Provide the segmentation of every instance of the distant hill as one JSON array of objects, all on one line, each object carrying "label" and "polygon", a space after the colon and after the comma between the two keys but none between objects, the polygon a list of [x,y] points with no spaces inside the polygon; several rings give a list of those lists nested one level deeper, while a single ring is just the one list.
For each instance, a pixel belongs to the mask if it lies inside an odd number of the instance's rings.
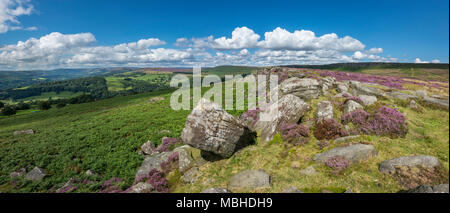
[{"label": "distant hill", "polygon": [[374,68],[395,69],[405,69],[416,68],[439,69],[449,69],[449,63],[396,63],[374,62],[363,62],[361,63],[339,63],[320,65],[286,65],[283,67],[300,68],[325,69],[341,70],[350,71],[358,71],[364,69]]}]

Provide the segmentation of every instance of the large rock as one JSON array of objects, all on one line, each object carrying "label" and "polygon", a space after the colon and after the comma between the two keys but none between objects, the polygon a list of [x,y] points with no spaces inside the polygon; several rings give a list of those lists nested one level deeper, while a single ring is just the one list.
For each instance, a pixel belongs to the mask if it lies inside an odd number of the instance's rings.
[{"label": "large rock", "polygon": [[266,188],[270,187],[270,176],[263,170],[247,170],[233,176],[230,180],[229,186],[228,188],[232,190],[235,189],[248,189],[252,190],[253,189]]},{"label": "large rock", "polygon": [[15,131],[14,130],[13,135],[17,135],[30,134],[34,134],[34,130],[30,129],[26,130],[23,130]]},{"label": "large rock", "polygon": [[212,152],[223,157],[229,157],[237,150],[253,142],[254,138],[254,134],[246,127],[244,123],[226,112],[220,106],[205,99],[201,99],[198,104],[187,118],[187,120],[181,136],[183,143],[187,144],[191,146],[205,151]]},{"label": "large rock", "polygon": [[191,154],[191,149],[193,148],[187,145],[183,145],[185,146],[178,147],[173,150],[173,152],[178,152],[179,154],[179,162],[178,160],[179,167],[179,171],[183,173],[192,167],[194,163],[194,160]]},{"label": "large rock", "polygon": [[227,189],[223,188],[209,188],[207,189],[206,189],[200,192],[201,193],[230,193]]},{"label": "large rock", "polygon": [[427,105],[430,105],[436,107],[446,109],[448,110],[449,108],[449,100],[447,99],[441,99],[430,97],[426,97],[421,100]]},{"label": "large rock", "polygon": [[360,95],[357,97],[359,97],[365,106],[367,106],[371,105],[377,101],[377,98],[374,96],[364,95]]},{"label": "large rock", "polygon": [[348,85],[340,82],[340,83],[337,84],[336,90],[338,93],[347,92],[348,92]]},{"label": "large rock", "polygon": [[155,146],[153,142],[149,141],[148,141],[141,146],[141,150],[144,154],[149,155],[153,154],[154,151],[156,147]]},{"label": "large rock", "polygon": [[360,82],[356,81],[350,81],[350,87],[351,85],[353,95],[357,96],[360,95],[368,95],[380,97],[380,96],[383,97],[386,95],[380,89],[372,87],[366,86]]},{"label": "large rock", "polygon": [[324,163],[325,162],[330,158],[334,157],[335,156],[340,156],[353,163],[357,163],[364,160],[368,159],[373,156],[375,156],[379,153],[373,145],[361,144],[355,144],[348,146],[335,148],[323,153],[318,154],[313,157],[313,160],[316,161]]},{"label": "large rock", "polygon": [[48,175],[47,174],[47,173],[42,169],[38,167],[34,167],[33,170],[32,170],[25,175],[25,179],[33,181],[37,181],[41,180]]},{"label": "large rock", "polygon": [[408,94],[398,91],[395,91],[387,93],[387,95],[393,98],[403,100],[415,99],[418,98],[418,97],[414,95]]},{"label": "large rock", "polygon": [[430,156],[420,155],[422,156],[406,156],[392,159],[381,162],[379,166],[379,171],[382,173],[395,173],[396,169],[396,167],[400,166],[403,167],[403,166],[410,167],[415,167],[422,166],[428,168],[432,168],[437,167],[441,165],[439,161],[436,157]]},{"label": "large rock", "polygon": [[161,170],[161,166],[160,165],[162,162],[167,161],[168,157],[174,152],[161,152],[163,153],[159,153],[149,156],[147,156],[142,163],[140,168],[138,170],[135,177],[136,179],[140,176],[148,173],[150,170],[155,169]]},{"label": "large rock", "polygon": [[320,86],[319,82],[315,79],[309,78],[305,78],[299,79],[301,78],[292,77],[282,82],[280,86],[279,87],[281,94],[282,95],[291,94],[296,96],[304,100],[308,100],[317,98],[320,94],[321,93]]},{"label": "large rock", "polygon": [[184,183],[188,183],[191,184],[195,182],[198,178],[198,167],[194,167],[190,169],[185,172],[184,175],[180,178],[182,179]]},{"label": "large rock", "polygon": [[333,107],[330,101],[323,101],[319,103],[318,104],[317,119],[329,119],[333,117]]},{"label": "large rock", "polygon": [[403,191],[401,192],[410,193],[449,193],[449,184],[438,184],[440,185],[433,186],[425,185],[421,185],[413,189],[407,190],[408,191]]},{"label": "large rock", "polygon": [[328,90],[332,88],[333,87],[334,87],[336,81],[337,80],[333,77],[328,76],[322,79],[321,80],[321,86],[322,92],[324,95],[328,95],[329,94]]},{"label": "large rock", "polygon": [[417,90],[415,93],[416,95],[422,98],[424,98],[428,96],[426,91],[424,90]]},{"label": "large rock", "polygon": [[353,111],[357,109],[363,109],[363,106],[355,101],[351,100],[349,100],[344,104],[344,108],[343,113],[345,114]]},{"label": "large rock", "polygon": [[276,102],[272,104],[265,109],[260,114],[260,118],[254,125],[252,129],[259,133],[260,139],[262,143],[272,140],[274,135],[279,131],[282,124],[297,123],[303,115],[312,108],[300,98],[291,94],[283,96]]},{"label": "large rock", "polygon": [[140,182],[132,186],[128,192],[131,193],[150,193],[154,191],[154,187],[151,184],[143,182]]}]

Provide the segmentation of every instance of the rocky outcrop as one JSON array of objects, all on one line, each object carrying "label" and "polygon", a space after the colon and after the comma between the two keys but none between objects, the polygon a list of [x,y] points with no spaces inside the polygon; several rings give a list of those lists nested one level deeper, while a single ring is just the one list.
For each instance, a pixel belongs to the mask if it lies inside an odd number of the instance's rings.
[{"label": "rocky outcrop", "polygon": [[191,184],[195,182],[198,178],[198,167],[194,167],[190,169],[185,172],[181,178],[185,184],[186,183]]},{"label": "rocky outcrop", "polygon": [[353,111],[357,109],[363,109],[363,106],[355,101],[351,100],[349,100],[344,104],[344,108],[343,113],[345,114]]},{"label": "rocky outcrop", "polygon": [[426,97],[422,99],[422,102],[428,105],[439,108],[446,109],[448,110],[449,108],[449,100],[447,99],[441,99],[430,97]]},{"label": "rocky outcrop", "polygon": [[323,95],[327,95],[329,94],[328,90],[334,87],[335,83],[336,83],[336,79],[333,77],[328,76],[322,79],[321,80],[321,85],[322,93]]},{"label": "rocky outcrop", "polygon": [[339,93],[348,92],[348,84],[346,84],[339,82],[338,84],[337,82],[336,91]]},{"label": "rocky outcrop", "polygon": [[386,95],[380,89],[372,87],[366,86],[360,82],[356,81],[350,81],[350,86],[352,89],[352,94],[356,96],[361,95],[367,95],[380,97],[384,97]]},{"label": "rocky outcrop", "polygon": [[422,156],[406,156],[392,159],[381,162],[379,166],[379,171],[382,173],[395,173],[396,169],[396,167],[416,167],[421,166],[427,168],[431,168],[438,167],[441,165],[439,161],[436,157],[430,156],[420,155]]},{"label": "rocky outcrop", "polygon": [[379,153],[373,145],[361,144],[355,144],[353,145],[342,147],[338,147],[330,150],[326,152],[315,155],[313,158],[314,161],[322,162],[323,163],[329,159],[335,156],[340,156],[353,163],[357,163],[368,159],[371,157],[375,156]]},{"label": "rocky outcrop", "polygon": [[223,157],[229,157],[237,150],[253,142],[255,136],[246,126],[243,122],[229,114],[218,105],[205,99],[201,99],[198,104],[187,118],[186,123],[181,136],[183,143],[202,150],[214,153]]},{"label": "rocky outcrop", "polygon": [[317,119],[329,119],[333,117],[333,107],[330,101],[323,101],[319,103],[318,102],[317,115]]},{"label": "rocky outcrop", "polygon": [[402,191],[400,192],[409,193],[449,193],[449,184],[441,184],[433,186],[425,185],[421,185],[413,189],[411,189],[406,191]]},{"label": "rocky outcrop", "polygon": [[153,154],[153,153],[155,149],[156,148],[154,143],[150,141],[148,141],[141,146],[141,150],[143,154],[149,155]]},{"label": "rocky outcrop", "polygon": [[25,175],[25,179],[33,181],[37,181],[41,180],[48,175],[44,170],[38,167],[34,167],[33,170],[32,170]]},{"label": "rocky outcrop", "polygon": [[296,77],[292,77],[282,82],[280,86],[279,87],[280,95],[292,94],[304,100],[309,100],[317,98],[321,93],[320,83],[316,80],[311,78],[303,78],[301,79]]},{"label": "rocky outcrop", "polygon": [[161,168],[160,164],[165,161],[167,161],[168,157],[173,153],[171,152],[161,152],[163,153],[159,153],[149,156],[147,156],[142,163],[140,168],[138,170],[135,177],[136,179],[140,176],[148,173],[150,170],[155,169],[161,170]]},{"label": "rocky outcrop", "polygon": [[303,115],[311,109],[311,107],[301,99],[291,94],[283,96],[276,102],[272,104],[265,109],[260,113],[260,117],[258,121],[254,123],[253,129],[259,134],[261,142],[266,142],[272,140],[274,135],[279,131],[282,124],[297,123]]},{"label": "rocky outcrop", "polygon": [[377,101],[377,98],[374,96],[364,95],[360,95],[357,97],[359,97],[365,106],[367,106],[371,105]]},{"label": "rocky outcrop", "polygon": [[228,188],[232,190],[235,189],[249,189],[251,190],[270,187],[270,176],[263,170],[247,170],[234,175],[230,180],[230,184],[229,182]]},{"label": "rocky outcrop", "polygon": [[151,184],[143,182],[140,182],[134,185],[129,189],[128,193],[150,193],[154,191],[154,187]]},{"label": "rocky outcrop", "polygon": [[387,93],[387,95],[393,98],[403,100],[415,99],[418,98],[418,97],[414,95],[408,94],[398,91],[395,91]]}]

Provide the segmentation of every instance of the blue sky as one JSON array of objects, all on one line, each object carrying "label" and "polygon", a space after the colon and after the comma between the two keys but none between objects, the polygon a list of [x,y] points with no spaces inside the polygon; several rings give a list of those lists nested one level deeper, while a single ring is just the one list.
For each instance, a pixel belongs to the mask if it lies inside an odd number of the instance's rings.
[{"label": "blue sky", "polygon": [[194,64],[209,65],[234,64],[253,65],[292,64],[317,64],[355,61],[440,62],[448,63],[449,53],[449,1],[281,1],[125,1],[45,0],[41,1],[27,0],[0,0],[0,69],[15,70],[37,68],[120,66],[189,66]]}]

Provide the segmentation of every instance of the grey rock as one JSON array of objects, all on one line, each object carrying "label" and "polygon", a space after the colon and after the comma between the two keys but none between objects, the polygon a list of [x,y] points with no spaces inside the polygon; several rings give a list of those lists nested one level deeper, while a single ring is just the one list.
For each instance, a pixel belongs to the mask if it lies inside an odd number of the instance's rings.
[{"label": "grey rock", "polygon": [[448,99],[444,100],[445,99],[439,99],[430,97],[426,97],[422,99],[422,101],[429,105],[435,106],[436,107],[446,109],[448,110],[449,108],[449,101]]},{"label": "grey rock", "polygon": [[37,181],[41,180],[48,175],[47,174],[47,173],[42,169],[38,167],[34,167],[33,170],[32,170],[25,175],[25,179],[33,181]]},{"label": "grey rock", "polygon": [[337,92],[339,93],[348,92],[348,85],[342,83],[338,83],[336,89]]},{"label": "grey rock", "polygon": [[333,107],[330,101],[323,101],[319,103],[318,104],[317,119],[329,119],[333,117]]},{"label": "grey rock", "polygon": [[363,109],[363,106],[355,101],[351,100],[348,100],[344,105],[344,110],[343,110],[344,112],[343,113],[345,114],[353,111],[357,109]]},{"label": "grey rock", "polygon": [[153,153],[155,149],[156,148],[154,143],[150,141],[148,141],[141,146],[141,150],[144,154],[149,155],[153,154]]},{"label": "grey rock", "polygon": [[223,188],[209,188],[207,189],[206,189],[200,192],[201,193],[230,193],[227,189]]},{"label": "grey rock", "polygon": [[313,166],[308,166],[308,167],[299,171],[301,175],[302,174],[308,176],[312,176],[318,174],[318,173]]},{"label": "grey rock", "polygon": [[419,108],[418,104],[415,102],[417,101],[411,100],[409,104],[409,106],[410,108],[415,110]]},{"label": "grey rock", "polygon": [[399,91],[392,91],[394,92],[387,93],[387,95],[393,98],[402,100],[406,100],[413,99],[417,98],[417,96],[404,93],[403,93]]},{"label": "grey rock", "polygon": [[392,159],[381,162],[379,166],[379,171],[382,173],[393,173],[396,171],[396,167],[398,166],[415,167],[422,166],[428,168],[432,168],[437,167],[441,165],[439,161],[436,157],[423,155],[419,155],[421,156],[406,156]]},{"label": "grey rock", "polygon": [[311,107],[301,99],[293,95],[289,94],[283,96],[276,102],[270,105],[260,113],[259,119],[254,125],[252,129],[259,133],[260,139],[262,143],[272,140],[274,135],[279,131],[282,124],[297,123],[303,115],[311,109]]},{"label": "grey rock", "polygon": [[178,163],[179,167],[179,171],[183,173],[184,172],[188,169],[191,168],[194,163],[194,160],[191,155],[190,149],[192,149],[193,148],[187,145],[183,145],[185,146],[178,147],[173,150],[173,152],[178,152],[179,154],[179,159]]},{"label": "grey rock", "polygon": [[184,183],[188,183],[191,184],[195,182],[198,178],[198,167],[194,167],[190,169],[185,172],[184,175],[180,178],[182,179]]},{"label": "grey rock", "polygon": [[154,97],[150,99],[149,101],[150,105],[152,103],[158,102],[164,100],[164,98],[162,97]]},{"label": "grey rock", "polygon": [[439,185],[433,186],[425,185],[421,185],[413,189],[411,189],[403,192],[410,193],[449,193],[449,184],[441,184]]},{"label": "grey rock", "polygon": [[343,193],[353,193],[352,189],[348,189]]},{"label": "grey rock", "polygon": [[282,82],[279,88],[282,95],[291,94],[292,94],[304,100],[309,100],[317,98],[320,94],[320,86],[319,82],[315,79],[308,78],[304,78],[300,79],[301,78],[292,77]]},{"label": "grey rock", "polygon": [[89,176],[93,176],[97,174],[95,172],[91,170],[87,170],[85,173],[85,175]]},{"label": "grey rock", "polygon": [[334,87],[336,81],[334,77],[327,76],[327,77],[321,79],[321,84],[320,82],[321,86],[322,92],[324,95],[328,95],[329,94],[328,90],[332,88],[333,87]]},{"label": "grey rock", "polygon": [[380,97],[380,96],[384,97],[386,95],[380,89],[372,87],[366,86],[360,82],[354,81],[350,81],[350,85],[353,90],[352,89],[352,93],[356,96],[361,95],[368,95]]},{"label": "grey rock", "polygon": [[136,179],[140,176],[148,173],[150,170],[155,169],[161,170],[161,168],[160,164],[168,159],[168,157],[174,152],[161,152],[163,153],[158,153],[151,156],[147,156],[142,163],[140,168],[138,170],[135,177]]},{"label": "grey rock", "polygon": [[270,176],[263,170],[247,170],[234,175],[230,180],[230,182],[228,187],[232,190],[237,188],[254,189],[262,188],[266,188],[270,187]]},{"label": "grey rock", "polygon": [[326,161],[330,158],[336,156],[340,156],[348,160],[353,163],[358,163],[358,162],[366,160],[373,156],[375,156],[379,153],[373,145],[361,144],[354,144],[352,145],[343,147],[339,147],[335,148],[323,153],[318,154],[313,157],[313,160],[316,161],[324,163]]},{"label": "grey rock", "polygon": [[304,193],[304,192],[300,190],[296,187],[295,186],[291,186],[287,188],[282,191],[282,193]]},{"label": "grey rock", "polygon": [[30,129],[26,130],[23,130],[15,131],[12,133],[16,136],[17,135],[25,135],[23,134],[27,135],[30,134],[34,134],[34,130]]},{"label": "grey rock", "polygon": [[367,106],[371,105],[377,101],[377,98],[374,96],[364,95],[360,95],[357,97],[359,97],[365,106]]},{"label": "grey rock", "polygon": [[335,98],[342,98],[346,96],[351,96],[351,94],[346,92],[340,92],[340,93],[333,96]]},{"label": "grey rock", "polygon": [[418,90],[414,93],[416,93],[416,95],[422,98],[424,98],[428,96],[426,91],[424,90]]},{"label": "grey rock", "polygon": [[187,118],[186,123],[181,136],[183,143],[202,150],[214,153],[223,157],[229,157],[237,150],[253,142],[255,136],[246,126],[243,122],[229,114],[218,105],[205,99],[201,99],[198,104]]},{"label": "grey rock", "polygon": [[154,191],[154,187],[151,184],[143,182],[140,182],[132,186],[128,192],[131,193],[150,193]]},{"label": "grey rock", "polygon": [[11,173],[10,172],[10,177],[12,178],[21,177],[25,175],[26,173],[26,169],[24,168],[22,168],[18,170]]},{"label": "grey rock", "polygon": [[356,138],[360,137],[360,135],[349,135],[351,136],[347,136],[334,139],[334,142],[337,143],[343,142]]}]

